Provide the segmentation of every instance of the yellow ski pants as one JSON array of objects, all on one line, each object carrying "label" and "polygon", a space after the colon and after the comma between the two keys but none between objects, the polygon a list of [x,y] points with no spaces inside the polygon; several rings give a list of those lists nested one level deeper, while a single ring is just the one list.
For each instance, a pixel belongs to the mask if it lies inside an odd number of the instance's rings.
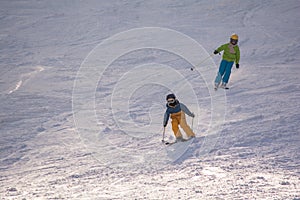
[{"label": "yellow ski pants", "polygon": [[194,132],[191,129],[188,125],[186,121],[185,113],[183,111],[179,111],[181,112],[171,114],[172,124],[172,129],[176,138],[178,138],[182,137],[182,135],[179,129],[179,124],[184,131],[187,135],[188,137],[195,136]]}]

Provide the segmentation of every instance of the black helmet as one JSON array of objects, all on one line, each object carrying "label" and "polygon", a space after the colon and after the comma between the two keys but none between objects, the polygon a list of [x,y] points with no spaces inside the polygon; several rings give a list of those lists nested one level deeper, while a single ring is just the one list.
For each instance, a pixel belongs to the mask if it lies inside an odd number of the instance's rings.
[{"label": "black helmet", "polygon": [[176,99],[176,96],[173,94],[169,94],[166,96],[166,100],[171,99]]}]

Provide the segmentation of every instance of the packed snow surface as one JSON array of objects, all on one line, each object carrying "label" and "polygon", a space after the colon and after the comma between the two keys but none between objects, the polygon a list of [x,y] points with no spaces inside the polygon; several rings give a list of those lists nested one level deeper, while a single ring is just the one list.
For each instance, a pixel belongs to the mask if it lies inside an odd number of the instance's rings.
[{"label": "packed snow surface", "polygon": [[[300,61],[299,57],[300,47],[300,0],[279,1],[240,1],[236,0],[220,1],[175,0],[157,1],[117,1],[75,0],[49,1],[33,0],[21,1],[1,0],[0,5],[0,153],[0,199],[283,199],[300,200],[300,194],[300,80]],[[187,116],[187,121],[196,133],[196,139],[167,146],[162,143],[163,135],[162,121],[165,110],[165,96],[172,91],[197,116],[193,119]],[[238,33],[241,53],[240,69],[233,68],[228,90],[213,91],[213,83],[222,56],[211,54],[220,45],[228,42],[232,33]],[[174,138],[169,121],[165,134],[164,140],[173,142]]]}]

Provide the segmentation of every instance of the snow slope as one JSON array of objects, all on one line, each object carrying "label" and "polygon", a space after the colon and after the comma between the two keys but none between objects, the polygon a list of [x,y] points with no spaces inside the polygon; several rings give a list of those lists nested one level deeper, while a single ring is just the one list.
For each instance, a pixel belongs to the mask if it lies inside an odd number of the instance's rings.
[{"label": "snow slope", "polygon": [[[294,199],[300,199],[300,160],[299,109],[300,86],[298,77],[300,73],[299,64],[299,1],[187,1],[68,1],[42,1],[38,0],[22,1],[2,0],[0,4],[0,70],[0,199]],[[177,144],[167,148],[162,143],[162,122],[165,106],[165,95],[172,92],[196,114],[193,126],[197,136],[191,143]],[[234,31],[240,36],[241,61],[239,70],[233,69],[228,91],[213,91],[212,84],[221,56],[208,57],[218,45],[225,43]],[[170,124],[166,131],[166,140],[173,140]],[[188,123],[192,125],[192,120],[188,117]],[[194,65],[196,70],[189,70]]]}]

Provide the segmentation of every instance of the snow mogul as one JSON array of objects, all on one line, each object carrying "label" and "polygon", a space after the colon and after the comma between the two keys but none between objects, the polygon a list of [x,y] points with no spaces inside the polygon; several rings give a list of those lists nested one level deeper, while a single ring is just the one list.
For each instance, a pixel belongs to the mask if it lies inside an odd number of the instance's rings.
[{"label": "snow mogul", "polygon": [[173,94],[168,94],[166,97],[167,104],[166,105],[167,108],[164,117],[164,118],[163,124],[164,130],[168,123],[169,117],[171,117],[172,121],[172,129],[176,138],[176,142],[181,141],[185,141],[185,139],[183,139],[182,135],[179,129],[179,125],[184,131],[188,137],[188,139],[194,138],[195,136],[194,132],[192,130],[187,123],[185,114],[193,118],[196,116],[187,108],[187,106],[177,100],[175,95]]}]

